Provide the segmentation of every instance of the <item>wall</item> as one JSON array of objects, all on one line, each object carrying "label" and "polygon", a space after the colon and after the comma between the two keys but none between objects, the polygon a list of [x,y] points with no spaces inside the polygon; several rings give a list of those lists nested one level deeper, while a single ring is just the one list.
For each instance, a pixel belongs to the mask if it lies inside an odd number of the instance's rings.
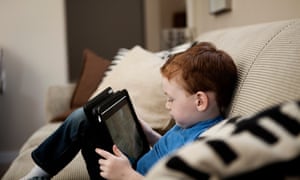
[{"label": "wall", "polygon": [[160,46],[160,32],[161,28],[160,13],[160,1],[162,0],[144,0],[145,20],[145,45],[148,50],[154,51],[158,51]]},{"label": "wall", "polygon": [[187,0],[187,2],[193,4],[189,6],[189,11],[188,15],[192,15],[192,22],[188,21],[190,26],[196,27],[196,35],[210,30],[229,27],[253,24],[273,21],[290,19],[293,18],[300,18],[300,0],[231,0],[232,7],[232,11],[222,14],[216,16],[209,13],[209,0]]},{"label": "wall", "polygon": [[162,29],[168,28],[172,28],[173,26],[173,17],[174,13],[180,12],[184,12],[186,11],[185,4],[186,3],[185,0],[161,0],[160,2],[161,6],[160,13],[161,14],[160,16]]},{"label": "wall", "polygon": [[70,81],[74,82],[78,79],[81,72],[82,62],[82,53],[85,48],[89,48],[104,58],[109,59],[113,59],[113,58],[120,47],[125,48],[131,48],[136,45],[144,46],[144,16],[143,1],[139,0],[128,0],[124,1],[116,0],[91,0],[87,1],[77,0],[65,0],[67,31],[67,47],[69,71],[69,77]]},{"label": "wall", "polygon": [[16,154],[18,149],[31,134],[42,125],[46,123],[45,117],[45,101],[46,91],[49,85],[58,84],[63,84],[67,82],[66,49],[64,13],[64,8],[63,1],[59,0],[28,0],[24,1],[14,0],[0,0],[0,47],[4,49],[4,65],[6,73],[6,89],[4,94],[0,96],[0,163],[4,163],[11,160]]},{"label": "wall", "polygon": [[185,9],[185,1],[187,0],[144,0],[145,20],[145,47],[149,50],[156,52],[154,51],[160,51],[161,49],[161,37],[162,31],[164,28],[168,28],[172,27],[172,18],[173,12],[184,11]]}]

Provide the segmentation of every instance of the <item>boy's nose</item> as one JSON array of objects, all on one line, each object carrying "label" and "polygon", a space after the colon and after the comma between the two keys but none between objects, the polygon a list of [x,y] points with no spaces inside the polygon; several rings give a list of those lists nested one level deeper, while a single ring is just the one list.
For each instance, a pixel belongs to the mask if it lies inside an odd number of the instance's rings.
[{"label": "boy's nose", "polygon": [[170,110],[171,105],[170,102],[166,102],[165,104],[165,108],[168,110]]}]

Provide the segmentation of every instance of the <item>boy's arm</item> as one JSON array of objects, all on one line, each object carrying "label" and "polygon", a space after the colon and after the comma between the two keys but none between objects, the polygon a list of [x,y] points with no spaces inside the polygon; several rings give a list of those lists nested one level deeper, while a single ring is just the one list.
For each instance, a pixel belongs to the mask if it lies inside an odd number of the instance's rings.
[{"label": "boy's arm", "polygon": [[161,135],[157,132],[152,129],[145,121],[139,119],[140,122],[142,127],[147,139],[149,144],[152,146],[161,138]]}]

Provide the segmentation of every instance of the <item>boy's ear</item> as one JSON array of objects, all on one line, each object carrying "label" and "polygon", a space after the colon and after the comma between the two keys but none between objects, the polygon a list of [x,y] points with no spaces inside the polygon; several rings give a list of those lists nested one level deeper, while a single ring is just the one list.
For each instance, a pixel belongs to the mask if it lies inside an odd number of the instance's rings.
[{"label": "boy's ear", "polygon": [[206,93],[202,91],[198,91],[196,94],[196,102],[197,110],[200,111],[205,111],[207,108],[209,103],[209,99],[207,94]]}]

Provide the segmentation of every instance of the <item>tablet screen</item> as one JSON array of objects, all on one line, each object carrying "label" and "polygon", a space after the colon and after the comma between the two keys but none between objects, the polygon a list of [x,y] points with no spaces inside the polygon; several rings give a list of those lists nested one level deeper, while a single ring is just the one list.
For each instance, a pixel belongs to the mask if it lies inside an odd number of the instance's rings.
[{"label": "tablet screen", "polygon": [[107,109],[103,114],[105,118],[104,121],[113,141],[124,154],[126,154],[130,161],[134,164],[139,157],[148,150],[144,148],[149,146],[143,137],[141,128],[138,123],[134,112],[131,108],[127,98],[124,95],[120,100],[116,102]]}]

